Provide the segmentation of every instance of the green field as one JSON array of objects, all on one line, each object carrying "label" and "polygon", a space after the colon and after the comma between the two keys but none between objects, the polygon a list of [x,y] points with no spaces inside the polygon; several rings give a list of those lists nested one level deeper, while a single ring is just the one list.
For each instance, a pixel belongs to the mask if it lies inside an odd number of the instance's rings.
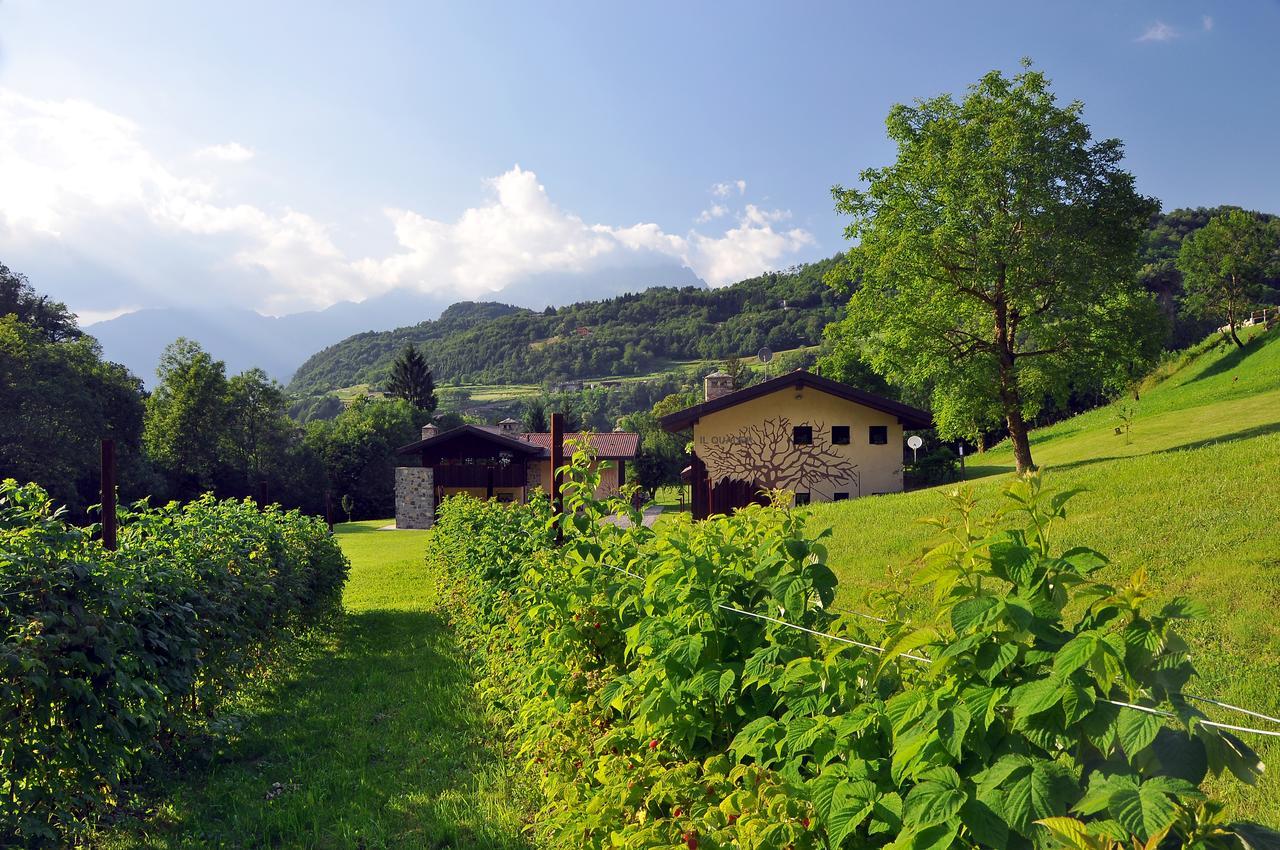
[{"label": "green field", "polygon": [[[1280,543],[1280,333],[1256,335],[1244,353],[1225,346],[1211,346],[1143,393],[1130,435],[1114,434],[1120,421],[1116,406],[1096,410],[1035,433],[1032,450],[1053,489],[1086,488],[1071,502],[1059,543],[1064,547],[1083,545],[1098,549],[1112,560],[1102,575],[1116,580],[1145,567],[1157,598],[1187,595],[1208,604],[1213,616],[1188,627],[1201,677],[1196,692],[1280,717]],[[830,561],[841,579],[840,606],[861,608],[868,590],[900,584],[931,535],[917,519],[946,510],[945,487],[812,508],[813,527],[831,526]],[[1272,769],[1255,789],[1227,780],[1213,789],[1230,802],[1234,813],[1280,828],[1280,739],[1248,736]],[[996,497],[1013,467],[1011,452],[1004,445],[975,459],[968,470],[978,495]],[[1219,720],[1280,730],[1280,726],[1214,711]],[[915,592],[910,597],[919,616],[927,616],[926,598]]]},{"label": "green field", "polygon": [[95,846],[126,848],[476,848],[521,848],[522,806],[519,790],[488,743],[501,737],[487,725],[465,658],[455,643],[423,556],[424,531],[376,531],[386,520],[338,525],[339,541],[353,563],[344,598],[346,613],[328,636],[312,635],[297,643],[264,680],[250,683],[218,722],[222,741],[208,766],[193,765],[185,777],[165,785],[163,800],[147,820],[126,822],[96,838]]}]

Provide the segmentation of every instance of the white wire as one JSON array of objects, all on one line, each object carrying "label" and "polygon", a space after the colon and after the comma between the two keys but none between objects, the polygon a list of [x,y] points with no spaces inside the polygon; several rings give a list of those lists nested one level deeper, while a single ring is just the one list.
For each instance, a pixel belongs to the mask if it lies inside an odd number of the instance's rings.
[{"label": "white wire", "polygon": [[[718,602],[716,607],[739,614],[764,620],[814,635],[877,652],[884,653],[885,649],[881,647],[860,642],[840,636],[825,633],[765,615],[739,609]],[[909,653],[898,653],[897,656],[907,658],[925,663],[931,663],[930,659]]]}]

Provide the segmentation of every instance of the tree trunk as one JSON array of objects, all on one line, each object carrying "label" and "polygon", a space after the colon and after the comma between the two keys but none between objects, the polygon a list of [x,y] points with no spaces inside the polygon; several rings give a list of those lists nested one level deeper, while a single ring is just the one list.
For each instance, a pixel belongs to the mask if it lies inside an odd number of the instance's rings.
[{"label": "tree trunk", "polygon": [[[1236,313],[1234,300],[1230,297],[1227,302],[1229,335],[1234,344],[1242,350],[1245,346],[1237,334],[1236,329]],[[1232,279],[1233,292],[1235,287],[1235,278],[1233,274]]]},{"label": "tree trunk", "polygon": [[1006,423],[1010,433],[1010,438],[1013,445],[1016,467],[1019,475],[1036,470],[1032,457],[1029,442],[1028,429],[1019,408],[1015,406],[1012,410],[1006,410]]},{"label": "tree trunk", "polygon": [[[995,341],[997,346],[999,393],[1002,408],[1013,446],[1017,473],[1024,474],[1035,470],[1029,443],[1027,425],[1022,415],[1020,394],[1015,371],[1015,355],[1011,338],[1006,304],[1001,297],[995,305]],[[999,291],[1003,292],[1004,272],[1002,268],[1000,274]]]}]

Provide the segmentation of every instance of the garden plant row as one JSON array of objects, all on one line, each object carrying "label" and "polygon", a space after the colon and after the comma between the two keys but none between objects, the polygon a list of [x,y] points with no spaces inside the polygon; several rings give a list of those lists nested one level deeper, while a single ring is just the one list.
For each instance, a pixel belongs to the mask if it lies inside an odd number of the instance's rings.
[{"label": "garden plant row", "polygon": [[0,482],[0,785],[0,846],[62,844],[76,840],[98,815],[123,801],[122,790],[156,757],[171,757],[199,741],[218,702],[246,676],[255,672],[285,636],[337,609],[349,564],[321,520],[245,502],[205,499],[153,509],[140,504],[121,512],[118,549],[107,552],[88,530],[69,524],[39,486]]},{"label": "garden plant row", "polygon": [[[555,517],[544,499],[513,507],[458,496],[443,503],[426,555],[452,577],[457,625],[478,652],[486,688],[541,793],[533,828],[541,844],[579,848],[915,848],[1234,848],[1274,846],[1277,835],[1258,825],[1231,822],[1200,786],[1210,772],[1252,782],[1263,768],[1245,741],[1213,725],[1183,694],[1196,675],[1176,624],[1199,613],[1188,599],[1154,606],[1141,569],[1121,586],[1095,580],[1106,558],[1089,549],[1056,550],[1053,535],[1072,493],[1049,493],[1038,476],[1012,480],[994,514],[978,510],[973,497],[957,491],[948,516],[934,520],[941,540],[920,562],[913,581],[932,588],[937,616],[926,624],[905,620],[900,590],[868,599],[885,622],[833,612],[837,583],[820,540],[806,535],[804,517],[776,493],[773,507],[753,506],[707,522],[674,521],[649,530],[623,500],[603,504],[592,497],[598,480],[585,453],[577,453],[565,469],[564,514]],[[630,526],[601,521],[611,513],[630,517]]]}]

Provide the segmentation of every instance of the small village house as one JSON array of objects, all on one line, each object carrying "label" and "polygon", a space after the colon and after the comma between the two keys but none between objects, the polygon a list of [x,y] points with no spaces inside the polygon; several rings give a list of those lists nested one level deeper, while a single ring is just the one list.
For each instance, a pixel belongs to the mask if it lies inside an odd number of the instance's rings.
[{"label": "small village house", "polygon": [[[398,455],[418,458],[421,465],[396,467],[396,524],[398,528],[428,528],[434,523],[435,509],[442,499],[462,493],[503,502],[525,503],[534,489],[550,490],[552,457],[550,432],[526,432],[515,419],[506,419],[494,426],[463,425],[441,433],[433,424],[423,427],[421,440],[397,449]],[[565,458],[570,455],[574,444],[585,441],[594,451],[601,480],[596,496],[604,497],[616,494],[627,481],[627,464],[635,458],[639,442],[639,434],[617,431],[606,433],[566,433],[563,438]]]},{"label": "small village house", "polygon": [[799,369],[744,389],[735,389],[732,377],[719,371],[704,378],[704,402],[662,418],[661,427],[672,432],[692,431],[693,450],[688,474],[692,490],[692,508],[695,519],[726,512],[760,499],[763,489],[793,490],[798,504],[840,500],[903,490],[904,431],[933,427],[928,412]]}]

